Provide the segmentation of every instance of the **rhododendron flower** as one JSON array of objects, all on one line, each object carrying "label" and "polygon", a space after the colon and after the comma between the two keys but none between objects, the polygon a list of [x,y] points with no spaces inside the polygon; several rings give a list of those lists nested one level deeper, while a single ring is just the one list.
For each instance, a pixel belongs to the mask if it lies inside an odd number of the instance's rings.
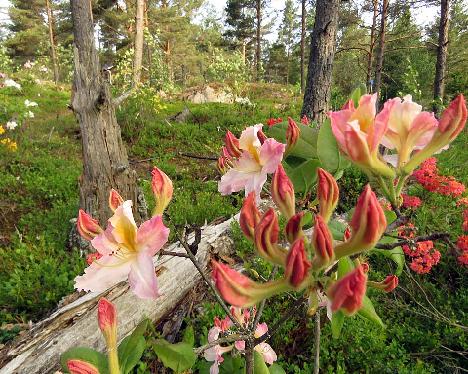
[{"label": "rhododendron flower", "polygon": [[421,200],[420,198],[416,196],[412,196],[405,194],[401,194],[401,196],[403,200],[402,206],[405,208],[416,208],[420,206],[421,204]]},{"label": "rhododendron flower", "polygon": [[378,153],[378,147],[387,129],[389,111],[384,109],[380,113],[376,115],[375,105],[377,98],[377,94],[372,95],[364,95],[360,99],[358,108],[355,109],[352,100],[347,103],[342,110],[328,113],[331,121],[332,130],[341,150],[355,163],[366,170],[369,170],[388,177],[394,177],[394,171],[380,159]]},{"label": "rhododendron flower", "polygon": [[67,361],[67,368],[70,373],[71,374],[100,374],[98,369],[93,365],[89,363],[79,359],[71,359]]},{"label": "rhododendron flower", "polygon": [[280,118],[269,118],[266,122],[266,124],[270,127],[274,126],[274,125],[282,122],[283,121],[282,118],[278,117]]},{"label": "rhododendron flower", "polygon": [[254,234],[254,239],[255,247],[259,255],[264,258],[269,262],[284,266],[287,253],[277,244],[279,235],[279,225],[277,216],[273,208],[269,208],[265,213],[255,227]]},{"label": "rhododendron flower", "polygon": [[164,226],[160,215],[154,216],[137,228],[132,212],[132,202],[129,200],[122,203],[115,211],[114,215],[109,219],[106,230],[102,232],[91,240],[91,244],[102,256],[85,269],[84,275],[75,278],[75,287],[80,290],[100,292],[128,278],[132,291],[141,298],[155,298],[159,296],[155,271],[153,261],[153,257],[167,241],[170,230]]},{"label": "rhododendron flower", "polygon": [[349,240],[336,246],[335,253],[337,259],[346,256],[358,253],[372,248],[379,240],[387,228],[387,222],[383,211],[374,193],[371,189],[369,185],[367,185],[359,198],[352,218],[350,224],[352,230],[352,234]]},{"label": "rhododendron flower", "polygon": [[[255,350],[261,354],[264,360],[267,364],[271,365],[277,360],[277,356],[276,354],[270,345],[264,342],[262,342],[254,347]],[[258,338],[262,336],[266,333],[268,332],[268,327],[266,323],[260,323],[262,324],[258,324],[256,329],[254,333],[255,338]]]},{"label": "rhododendron flower", "polygon": [[463,222],[462,227],[465,232],[468,231],[468,210],[464,210],[463,215]]},{"label": "rhododendron flower", "polygon": [[335,179],[330,173],[321,168],[317,168],[317,177],[318,181],[317,186],[317,197],[319,204],[320,210],[320,214],[326,223],[328,222],[338,202],[339,194],[339,189]]},{"label": "rhododendron flower", "polygon": [[408,174],[412,172],[419,164],[442,149],[455,139],[465,126],[467,118],[467,112],[466,103],[464,98],[461,94],[455,98],[443,112],[439,121],[439,124],[427,145],[418,152],[413,155],[403,169]]},{"label": "rhododendron flower", "polygon": [[367,285],[376,288],[380,289],[387,293],[392,291],[398,286],[399,280],[397,276],[395,275],[388,275],[382,282],[378,282],[368,281]]},{"label": "rhododendron flower", "polygon": [[[234,345],[226,346],[228,347],[223,347],[220,345],[216,345],[204,351],[204,358],[208,361],[212,361],[214,362],[210,369],[210,374],[219,374],[219,365],[224,361],[223,354],[232,350]],[[223,331],[219,327],[215,326],[215,327],[211,328],[208,334],[208,343],[211,343],[217,340],[221,331]]]},{"label": "rhododendron flower", "polygon": [[328,289],[327,294],[332,301],[331,306],[332,311],[335,312],[340,309],[347,315],[352,315],[360,309],[362,305],[363,298],[366,292],[366,288],[367,276],[365,270],[367,269],[361,265],[336,282]]},{"label": "rhododendron flower", "polygon": [[457,247],[462,251],[468,251],[468,235],[461,235],[457,240]]},{"label": "rhododendron flower", "polygon": [[254,239],[254,231],[256,226],[260,220],[260,213],[255,203],[255,192],[251,192],[244,200],[243,205],[240,212],[239,223],[240,227],[244,234],[247,238],[253,241]]},{"label": "rhododendron flower", "polygon": [[288,241],[290,244],[294,243],[297,239],[303,236],[302,225],[302,217],[303,219],[305,213],[302,211],[298,213],[291,217],[286,225],[285,230],[286,237]]},{"label": "rhododendron flower", "polygon": [[330,263],[334,259],[333,241],[331,233],[324,219],[320,215],[316,215],[314,229],[312,237],[312,244],[315,252],[315,256],[313,260],[314,269],[319,269],[324,267]]},{"label": "rhododendron flower", "polygon": [[280,211],[287,219],[291,218],[295,213],[295,196],[294,187],[291,181],[287,175],[283,167],[280,162],[272,179],[271,188],[271,193],[273,200]]},{"label": "rhododendron flower", "polygon": [[254,190],[257,200],[259,199],[261,190],[267,178],[267,174],[274,173],[282,159],[285,149],[285,145],[272,138],[265,139],[262,145],[258,135],[263,125],[259,124],[254,126],[249,127],[243,131],[239,141],[239,147],[242,153],[238,159],[232,161],[233,166],[227,173],[223,175],[219,183],[218,188],[222,195],[227,195],[245,189],[246,196]]},{"label": "rhododendron flower", "polygon": [[461,265],[466,266],[468,267],[468,251],[464,252],[463,251],[462,255],[458,256],[457,259],[460,263]]},{"label": "rhododendron flower", "polygon": [[305,248],[304,238],[298,238],[292,245],[287,256],[286,262],[285,273],[285,277],[289,282],[294,289],[298,290],[304,287],[309,275],[309,270],[311,267],[311,263],[308,258],[306,253]]},{"label": "rhododendron flower", "polygon": [[213,269],[212,276],[216,286],[221,295],[229,304],[240,307],[247,307],[255,305],[259,301],[271,296],[290,289],[290,287],[285,279],[281,279],[264,283],[258,283],[253,281],[244,275],[224,264],[212,260],[212,265]]},{"label": "rhododendron flower", "polygon": [[407,162],[413,150],[424,148],[430,141],[439,123],[432,113],[422,111],[422,106],[412,101],[411,95],[406,95],[403,99],[395,98],[387,101],[384,105],[383,111],[388,111],[388,128],[382,140],[382,144],[388,148],[395,149],[398,153],[398,167]]},{"label": "rhododendron flower", "polygon": [[156,205],[152,215],[161,215],[164,211],[168,205],[172,198],[173,192],[173,186],[172,182],[168,176],[161,170],[156,167],[154,167],[152,171],[152,190],[156,201]]}]

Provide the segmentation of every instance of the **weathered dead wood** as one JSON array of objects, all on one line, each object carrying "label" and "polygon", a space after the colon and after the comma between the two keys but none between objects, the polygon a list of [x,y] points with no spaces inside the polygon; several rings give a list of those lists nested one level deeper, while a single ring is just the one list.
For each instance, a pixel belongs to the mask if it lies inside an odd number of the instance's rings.
[{"label": "weathered dead wood", "polygon": [[[118,311],[118,325],[119,341],[129,334],[140,321],[146,317],[158,322],[179,305],[189,291],[201,282],[202,278],[188,258],[163,256],[155,261],[161,297],[154,301],[139,300],[130,290],[126,282],[120,283],[104,293],[88,293],[69,304],[60,308],[49,317],[37,323],[27,332],[0,352],[0,362],[4,361],[4,366],[0,370],[0,374],[26,373],[31,374],[36,374],[52,373],[59,368],[59,355],[71,347],[80,346],[85,346],[104,351],[104,343],[97,325],[96,310],[98,299],[104,296],[116,304]],[[236,216],[216,226],[208,226],[204,228],[196,257],[205,270],[208,271],[208,263],[211,255],[216,254],[221,257],[228,255],[233,250],[233,241],[228,236],[230,225],[239,216]],[[185,253],[180,243],[174,243],[164,249],[168,251]]]}]

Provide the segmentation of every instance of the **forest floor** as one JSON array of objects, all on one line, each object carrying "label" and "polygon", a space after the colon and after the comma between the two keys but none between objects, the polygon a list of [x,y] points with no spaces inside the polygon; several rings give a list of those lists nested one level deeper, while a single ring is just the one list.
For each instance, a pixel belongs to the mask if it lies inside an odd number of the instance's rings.
[{"label": "forest floor", "polygon": [[[19,145],[16,153],[0,149],[0,345],[10,339],[29,320],[36,321],[54,307],[61,298],[73,291],[73,278],[83,270],[85,263],[78,253],[67,247],[67,237],[78,209],[78,181],[82,166],[79,128],[72,112],[66,107],[70,99],[68,90],[57,91],[53,86],[25,85],[22,91],[0,92],[0,101],[7,107],[28,99],[38,102],[36,117],[17,129],[14,138]],[[255,106],[232,104],[187,104],[179,100],[150,102],[132,97],[116,113],[129,151],[129,157],[151,206],[150,172],[154,164],[165,171],[174,182],[174,198],[167,211],[168,224],[173,227],[189,223],[199,225],[233,215],[240,208],[241,196],[221,197],[217,191],[216,160],[227,129],[238,135],[245,125],[265,123],[268,118],[293,116],[297,120],[301,102],[285,88],[282,95],[276,95],[272,87],[252,86],[249,97]],[[466,308],[468,300],[466,272],[446,248],[440,246],[442,262],[427,276],[414,275],[407,266],[400,279],[400,287],[392,294],[371,293],[377,311],[388,327],[384,330],[357,317],[346,321],[342,336],[336,340],[331,338],[330,324],[324,322],[321,351],[323,372],[344,373],[356,372],[409,373],[452,372],[455,367],[466,367],[467,337],[457,324],[467,325]],[[270,342],[280,356],[280,362],[287,373],[310,373],[313,354],[313,322],[295,315]],[[423,200],[423,206],[410,214],[421,234],[448,230],[454,240],[462,233],[462,208],[451,198],[430,193],[413,184],[409,191]],[[440,172],[468,184],[466,143],[468,138],[466,130],[449,150],[438,156]],[[339,183],[343,198],[342,205],[351,206],[367,179],[357,169],[348,169]],[[190,319],[202,342],[216,315],[223,317],[220,308],[206,301]],[[272,325],[291,301],[287,295],[273,298],[266,308],[262,319]],[[238,254],[242,257],[250,248],[235,227],[233,232]],[[190,108],[190,116],[186,122],[178,123],[170,118],[186,107]],[[155,357],[150,347],[139,366],[142,374]],[[377,256],[370,262],[391,272],[391,262]],[[251,266],[261,275],[270,269],[264,261],[258,260]],[[206,365],[200,364],[199,371],[205,373]],[[9,120],[0,113],[0,123]]]}]

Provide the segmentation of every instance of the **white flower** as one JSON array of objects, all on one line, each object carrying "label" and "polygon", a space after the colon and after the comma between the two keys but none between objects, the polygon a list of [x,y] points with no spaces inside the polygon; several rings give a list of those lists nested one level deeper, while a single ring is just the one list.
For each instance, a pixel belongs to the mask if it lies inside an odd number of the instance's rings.
[{"label": "white flower", "polygon": [[29,101],[27,98],[24,102],[25,106],[28,107],[38,106],[38,104],[37,103],[33,101]]},{"label": "white flower", "polygon": [[48,68],[44,66],[41,66],[39,70],[39,71],[44,72],[48,72]]},{"label": "white flower", "polygon": [[5,79],[4,84],[5,87],[13,87],[17,89],[21,89],[21,85],[14,81],[15,80],[9,79]]},{"label": "white flower", "polygon": [[13,130],[18,126],[17,122],[16,122],[12,120],[11,120],[6,123],[6,128],[9,130]]},{"label": "white flower", "polygon": [[34,118],[34,113],[32,111],[28,111],[26,115],[28,118]]},{"label": "white flower", "polygon": [[33,67],[34,63],[29,60],[28,61],[24,63],[23,67],[27,69],[31,69]]}]

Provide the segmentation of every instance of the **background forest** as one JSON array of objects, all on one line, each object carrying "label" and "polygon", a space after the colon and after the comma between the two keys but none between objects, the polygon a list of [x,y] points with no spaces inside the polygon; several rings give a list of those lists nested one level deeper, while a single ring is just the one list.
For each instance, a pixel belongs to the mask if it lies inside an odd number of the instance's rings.
[{"label": "background forest", "polygon": [[[248,125],[263,123],[265,128],[290,116],[299,123],[304,115],[313,121],[310,127],[318,129],[327,110],[339,110],[355,89],[379,93],[380,104],[391,98],[409,95],[426,110],[438,113],[458,94],[468,95],[468,4],[462,0],[353,0],[349,1],[269,0],[91,0],[95,43],[98,54],[100,76],[109,85],[128,163],[135,172],[134,180],[150,211],[156,206],[151,191],[151,169],[155,164],[173,180],[175,195],[164,216],[171,231],[169,242],[177,240],[174,233],[188,223],[193,228],[229,219],[241,209],[243,193],[222,197],[218,192],[216,163],[227,129],[237,135]],[[66,305],[74,289],[72,280],[86,268],[86,248],[74,232],[78,209],[83,206],[83,135],[74,113],[74,29],[70,0],[0,0],[0,374],[9,345],[59,305]],[[417,227],[418,236],[447,230],[450,241],[433,243],[441,259],[424,271],[416,271],[414,255],[408,253],[398,265],[400,282],[394,293],[369,292],[385,328],[357,316],[347,319],[338,339],[323,316],[320,367],[322,373],[462,373],[468,371],[467,309],[468,205],[465,189],[467,178],[466,128],[446,151],[437,155],[437,172],[458,189],[440,192],[429,189],[413,176],[405,192],[409,198],[403,211]],[[131,373],[158,373],[164,370],[154,346],[156,338],[180,341],[195,330],[195,344],[204,345],[214,318],[224,313],[203,287],[197,287],[192,306],[177,314],[181,322],[168,333],[163,322],[149,326],[143,355]],[[312,373],[314,349],[314,320],[295,315],[268,341],[278,355],[279,373]],[[323,99],[318,110],[309,103],[318,96],[321,88],[314,84],[314,33],[314,25],[326,17],[323,3],[336,3],[338,17],[331,69],[330,99]],[[340,196],[337,213],[344,217],[353,207],[368,178],[356,166],[348,166],[338,181]],[[234,260],[262,280],[272,271],[272,265],[258,258],[252,260],[252,245],[243,236],[237,222],[230,229],[235,245]],[[265,308],[262,319],[273,325],[295,300],[289,294],[274,297]],[[382,279],[396,266],[391,256],[371,254],[368,261]],[[225,358],[220,373],[241,373],[235,358]],[[191,372],[209,373],[209,365],[201,358]],[[311,188],[300,197],[314,198]]]}]

